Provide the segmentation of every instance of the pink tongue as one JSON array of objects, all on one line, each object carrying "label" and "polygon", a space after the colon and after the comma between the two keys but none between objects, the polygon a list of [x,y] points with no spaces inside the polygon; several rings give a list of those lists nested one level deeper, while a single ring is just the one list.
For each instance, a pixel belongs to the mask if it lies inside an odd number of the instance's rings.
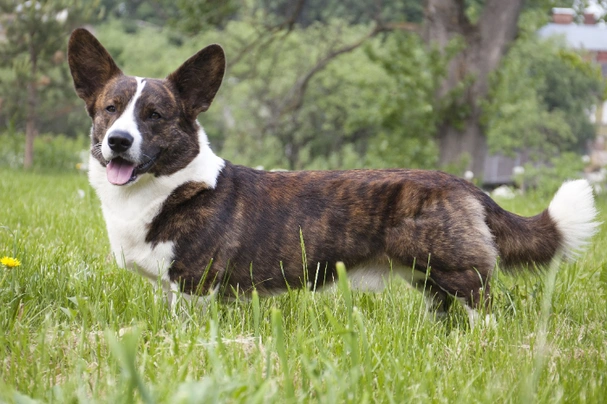
[{"label": "pink tongue", "polygon": [[129,181],[132,176],[135,166],[125,160],[118,158],[112,160],[108,163],[106,168],[107,178],[109,182],[115,185],[124,185]]}]

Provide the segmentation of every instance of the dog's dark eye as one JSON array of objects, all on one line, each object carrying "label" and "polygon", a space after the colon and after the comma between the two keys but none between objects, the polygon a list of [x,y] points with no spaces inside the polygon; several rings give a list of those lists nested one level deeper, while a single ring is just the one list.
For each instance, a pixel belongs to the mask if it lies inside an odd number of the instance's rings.
[{"label": "dog's dark eye", "polygon": [[153,120],[157,120],[161,118],[161,115],[160,114],[156,112],[152,112],[149,117]]},{"label": "dog's dark eye", "polygon": [[107,112],[114,113],[116,112],[116,107],[114,105],[110,105],[105,108]]}]

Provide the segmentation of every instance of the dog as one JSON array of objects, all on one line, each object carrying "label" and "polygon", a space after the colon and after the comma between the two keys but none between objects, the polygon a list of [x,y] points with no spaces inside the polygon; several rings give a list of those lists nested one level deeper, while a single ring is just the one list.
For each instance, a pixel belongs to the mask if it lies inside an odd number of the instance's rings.
[{"label": "dog", "polygon": [[277,294],[291,288],[323,289],[336,281],[338,262],[344,262],[352,287],[365,290],[381,289],[387,276],[397,274],[425,293],[431,309],[443,314],[455,298],[461,300],[471,317],[490,306],[490,278],[498,261],[501,268],[536,270],[564,257],[573,257],[589,240],[597,228],[593,191],[585,180],[564,182],[545,211],[533,217],[522,217],[504,210],[479,188],[461,178],[437,171],[397,169],[376,170],[269,172],[232,164],[214,154],[196,117],[209,108],[223,80],[226,63],[224,52],[219,45],[206,46],[164,79],[151,79],[124,75],[102,44],[86,29],[76,29],[69,39],[68,60],[74,86],[92,120],[89,180],[99,197],[112,250],[119,264],[161,284],[170,297],[177,292],[187,296],[216,295],[224,297],[249,296],[255,289],[260,296]]}]

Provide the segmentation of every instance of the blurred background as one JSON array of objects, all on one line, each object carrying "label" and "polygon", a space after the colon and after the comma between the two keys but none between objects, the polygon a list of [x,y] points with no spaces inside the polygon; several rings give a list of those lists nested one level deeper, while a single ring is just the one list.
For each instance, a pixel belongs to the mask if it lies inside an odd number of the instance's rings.
[{"label": "blurred background", "polygon": [[446,170],[490,189],[505,185],[552,192],[563,179],[587,176],[601,189],[605,180],[607,121],[605,78],[607,74],[607,28],[604,21],[605,5],[602,1],[488,0],[61,0],[20,1],[0,0],[0,166],[41,170],[86,168],[90,122],[82,101],[75,96],[66,60],[66,43],[71,30],[83,25],[97,36],[126,74],[163,78],[194,53],[210,43],[220,43],[226,51],[228,67],[224,82],[210,110],[199,117],[217,154],[235,163],[268,169],[327,169],[404,167]]}]

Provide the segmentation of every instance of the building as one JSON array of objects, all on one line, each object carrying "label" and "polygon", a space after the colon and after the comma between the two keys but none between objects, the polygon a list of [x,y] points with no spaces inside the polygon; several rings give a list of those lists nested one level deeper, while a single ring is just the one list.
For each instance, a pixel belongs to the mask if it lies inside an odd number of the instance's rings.
[{"label": "building", "polygon": [[587,58],[599,64],[602,70],[603,76],[607,78],[607,25],[604,21],[598,22],[595,14],[591,12],[585,12],[581,18],[581,23],[576,22],[576,18],[575,11],[570,8],[554,8],[552,22],[541,28],[538,32],[539,38],[545,38],[557,36],[561,36],[571,48],[579,50],[585,54]]}]

